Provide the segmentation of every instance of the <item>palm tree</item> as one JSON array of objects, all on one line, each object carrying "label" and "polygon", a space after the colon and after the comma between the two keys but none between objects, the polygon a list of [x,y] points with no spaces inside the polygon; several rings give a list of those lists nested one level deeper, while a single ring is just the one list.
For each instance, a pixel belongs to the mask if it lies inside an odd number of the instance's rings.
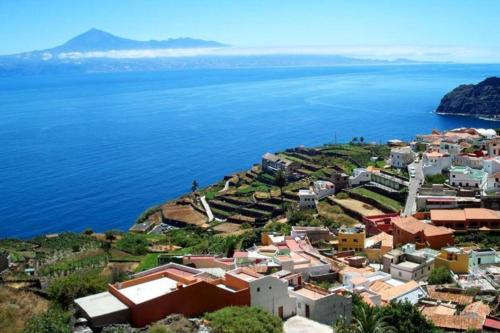
[{"label": "palm tree", "polygon": [[197,181],[195,180],[193,180],[192,184],[191,189],[193,193],[197,191],[195,190],[197,190],[199,186]]},{"label": "palm tree", "polygon": [[384,317],[380,316],[375,307],[370,306],[366,305],[367,306],[360,306],[356,317],[354,326],[355,328],[355,332],[362,333],[377,333],[392,332],[396,332],[395,328],[387,324]]},{"label": "palm tree", "polygon": [[333,332],[336,333],[355,333],[353,332],[354,328],[353,325],[352,325],[347,322],[345,317],[341,316],[333,325]]},{"label": "palm tree", "polygon": [[286,184],[286,176],[283,170],[280,170],[276,173],[275,178],[275,185],[279,187],[280,189],[281,204],[283,213],[285,212],[284,206],[283,189],[283,188]]}]

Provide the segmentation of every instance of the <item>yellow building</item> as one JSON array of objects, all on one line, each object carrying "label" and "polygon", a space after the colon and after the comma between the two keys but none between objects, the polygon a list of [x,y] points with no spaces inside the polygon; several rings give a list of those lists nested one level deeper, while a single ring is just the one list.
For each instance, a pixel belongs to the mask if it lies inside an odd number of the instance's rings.
[{"label": "yellow building", "polygon": [[469,254],[462,249],[454,247],[449,247],[447,248],[443,248],[435,259],[435,267],[446,267],[450,270],[455,273],[460,274],[468,273],[469,269]]},{"label": "yellow building", "polygon": [[358,227],[351,228],[343,228],[339,230],[338,237],[338,251],[347,251],[351,250],[358,251],[363,251],[365,244],[365,237],[366,237],[364,228]]}]

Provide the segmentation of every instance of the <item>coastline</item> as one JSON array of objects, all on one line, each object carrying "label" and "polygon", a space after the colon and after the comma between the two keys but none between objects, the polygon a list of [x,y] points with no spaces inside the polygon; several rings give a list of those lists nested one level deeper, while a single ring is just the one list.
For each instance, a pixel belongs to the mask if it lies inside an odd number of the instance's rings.
[{"label": "coastline", "polygon": [[490,117],[486,115],[473,115],[466,113],[447,113],[434,111],[433,113],[434,113],[441,116],[459,116],[473,118],[489,121],[491,121],[500,122],[500,117]]}]

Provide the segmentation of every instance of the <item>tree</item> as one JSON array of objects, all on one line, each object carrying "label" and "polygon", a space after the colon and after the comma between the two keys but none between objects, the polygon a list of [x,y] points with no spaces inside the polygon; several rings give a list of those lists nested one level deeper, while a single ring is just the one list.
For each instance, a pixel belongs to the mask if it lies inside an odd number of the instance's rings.
[{"label": "tree", "polygon": [[58,278],[52,281],[48,287],[47,292],[50,298],[55,301],[64,308],[68,307],[73,303],[74,299],[96,293],[106,290],[107,280],[96,271],[93,271],[84,273],[80,272],[71,274],[70,275]]},{"label": "tree", "polygon": [[105,239],[110,242],[111,242],[115,239],[115,235],[114,235],[113,231],[110,230],[105,232]]},{"label": "tree", "polygon": [[356,332],[361,333],[378,333],[393,332],[397,332],[394,327],[389,326],[385,320],[386,318],[382,317],[378,309],[374,307],[366,305],[367,306],[361,306],[356,312],[354,327]]},{"label": "tree", "polygon": [[71,331],[69,323],[71,316],[70,314],[59,309],[54,307],[48,309],[45,313],[35,316],[28,320],[23,333],[70,333]]},{"label": "tree", "polygon": [[428,279],[428,283],[432,285],[443,284],[452,283],[453,281],[452,275],[449,269],[445,267],[437,267],[439,268],[434,268],[429,275]]},{"label": "tree", "polygon": [[358,142],[358,138],[356,137],[355,137],[350,141],[353,143],[357,143]]},{"label": "tree", "polygon": [[95,232],[90,228],[86,228],[83,233],[84,233],[84,234],[89,236],[93,234]]},{"label": "tree", "polygon": [[363,144],[365,139],[364,138],[362,135],[359,139],[359,141],[362,145]]},{"label": "tree", "polygon": [[198,182],[195,180],[193,180],[191,188],[191,190],[193,193],[196,192],[199,186]]},{"label": "tree", "polygon": [[234,306],[224,308],[218,311],[206,314],[204,318],[208,321],[208,325],[211,329],[212,333],[283,333],[283,325],[280,318],[260,308],[241,306],[243,307]]},{"label": "tree", "polygon": [[279,170],[276,175],[275,178],[275,185],[279,187],[280,191],[280,195],[281,201],[282,211],[285,212],[284,201],[283,192],[283,188],[286,184],[286,176],[283,170]]},{"label": "tree", "polygon": [[397,332],[406,333],[426,333],[441,332],[434,325],[432,322],[425,318],[416,306],[407,301],[403,302],[393,302],[386,306],[380,308],[380,315],[385,319],[386,323],[392,327],[394,327]]}]

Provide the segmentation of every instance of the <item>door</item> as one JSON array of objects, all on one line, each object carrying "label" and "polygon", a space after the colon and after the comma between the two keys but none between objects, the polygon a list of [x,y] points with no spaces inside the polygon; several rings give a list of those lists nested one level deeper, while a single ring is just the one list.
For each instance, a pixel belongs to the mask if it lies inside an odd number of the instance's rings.
[{"label": "door", "polygon": [[283,319],[284,317],[283,310],[283,306],[280,306],[278,309],[278,313],[280,318]]},{"label": "door", "polygon": [[306,318],[309,318],[310,316],[310,309],[308,304],[306,304],[305,307],[305,314]]}]

